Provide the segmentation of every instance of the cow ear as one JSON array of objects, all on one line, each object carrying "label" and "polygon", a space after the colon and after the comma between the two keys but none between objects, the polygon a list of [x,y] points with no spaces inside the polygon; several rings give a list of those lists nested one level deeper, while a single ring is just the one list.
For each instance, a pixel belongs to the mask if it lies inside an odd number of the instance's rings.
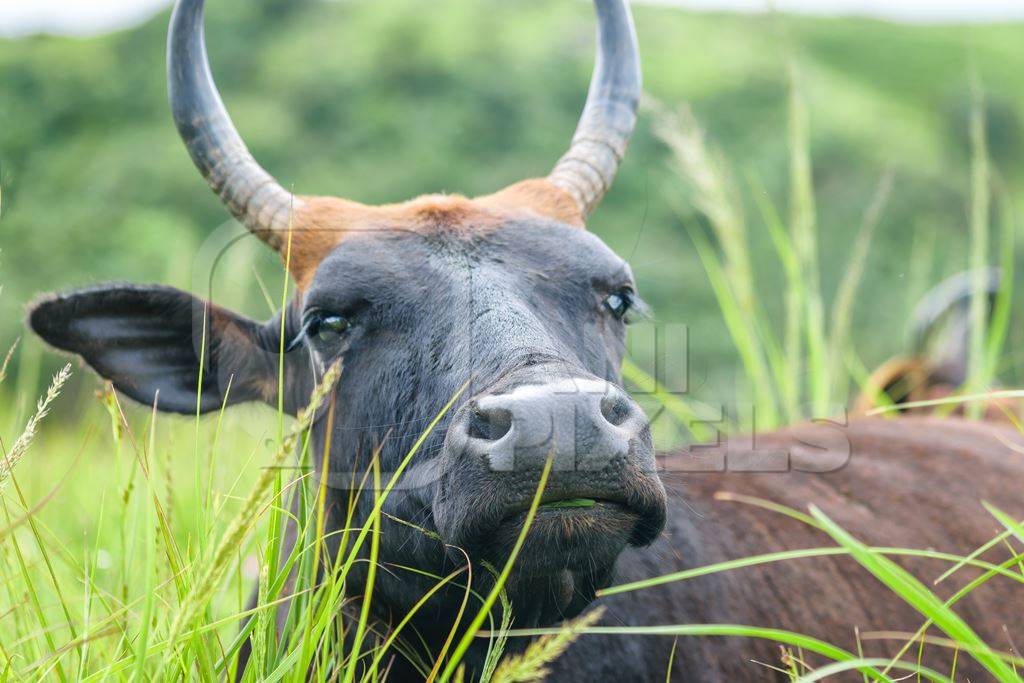
[{"label": "cow ear", "polygon": [[[278,392],[280,321],[261,324],[171,287],[112,285],[56,295],[36,303],[29,311],[29,325],[41,338],[58,349],[79,355],[101,376],[111,381],[120,392],[146,405],[156,404],[158,410],[185,414],[219,409],[222,405],[255,400],[276,404]],[[290,365],[307,355],[301,350],[291,354]]]}]

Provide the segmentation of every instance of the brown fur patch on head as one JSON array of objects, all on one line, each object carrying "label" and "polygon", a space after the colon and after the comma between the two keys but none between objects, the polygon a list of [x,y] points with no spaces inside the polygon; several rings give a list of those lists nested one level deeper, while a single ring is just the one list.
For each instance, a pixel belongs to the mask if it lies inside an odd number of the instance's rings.
[{"label": "brown fur patch on head", "polygon": [[290,243],[290,254],[282,253],[299,288],[307,289],[320,262],[346,237],[355,234],[380,231],[441,232],[463,232],[467,234],[488,230],[516,217],[541,217],[583,228],[583,215],[570,195],[543,179],[533,179],[514,184],[497,193],[473,199],[457,195],[431,194],[401,203],[378,206],[372,206],[334,197],[302,197],[303,203],[295,212]]},{"label": "brown fur patch on head", "polygon": [[584,218],[580,208],[570,194],[552,184],[545,178],[539,178],[522,181],[493,194],[477,198],[475,201],[485,206],[491,206],[513,211],[518,211],[541,217],[556,220],[576,227],[585,228]]}]

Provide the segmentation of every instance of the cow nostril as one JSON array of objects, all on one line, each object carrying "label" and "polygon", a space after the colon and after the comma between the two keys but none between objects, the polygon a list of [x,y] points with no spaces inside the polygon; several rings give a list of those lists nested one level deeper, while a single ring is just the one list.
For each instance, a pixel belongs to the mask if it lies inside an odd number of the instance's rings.
[{"label": "cow nostril", "polygon": [[632,411],[629,403],[623,396],[605,396],[601,402],[601,414],[609,423],[615,426],[619,426],[625,422],[629,417]]},{"label": "cow nostril", "polygon": [[468,429],[469,436],[473,438],[491,441],[497,441],[506,435],[511,430],[512,418],[511,411],[503,408],[495,408],[484,410],[478,408],[471,413]]}]

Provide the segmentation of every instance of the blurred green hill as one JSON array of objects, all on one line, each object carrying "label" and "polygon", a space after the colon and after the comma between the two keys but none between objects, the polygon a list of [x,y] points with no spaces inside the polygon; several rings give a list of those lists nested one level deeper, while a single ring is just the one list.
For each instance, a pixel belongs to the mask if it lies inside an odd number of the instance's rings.
[{"label": "blurred green hill", "polygon": [[[967,267],[968,156],[967,129],[970,75],[974,68],[987,95],[991,154],[1003,184],[1020,202],[1024,183],[1024,26],[914,27],[867,21],[686,13],[677,9],[637,6],[635,10],[649,95],[674,106],[685,101],[736,169],[738,181],[755,174],[784,209],[787,193],[786,54],[795,55],[810,106],[824,292],[835,290],[874,186],[889,167],[896,170],[895,190],[877,231],[855,315],[858,349],[867,362],[877,362],[900,349],[909,305],[922,293],[914,268],[929,282]],[[337,194],[370,203],[398,201],[426,192],[488,193],[520,178],[545,174],[567,145],[584,98],[592,63],[594,21],[589,3],[545,0],[356,0],[343,2],[210,0],[206,31],[214,70],[229,110],[257,159],[285,184],[304,194]],[[24,304],[37,293],[106,280],[160,282],[191,288],[195,252],[227,215],[193,168],[173,129],[166,103],[164,67],[165,14],[138,28],[94,39],[36,38],[0,41],[0,180],[4,192],[0,231],[0,347],[20,335]],[[689,325],[691,369],[697,393],[730,393],[733,385],[712,389],[736,362],[711,291],[683,227],[692,209],[667,163],[668,154],[651,134],[649,117],[643,117],[618,183],[591,221],[591,228],[632,261],[643,293],[662,321]],[[748,207],[758,280],[770,304],[782,278],[753,206]],[[239,285],[224,296],[256,316],[267,308],[249,272],[249,257],[232,260]],[[1016,325],[1008,348],[1022,349],[1022,326]],[[37,342],[26,339],[21,353],[38,356]]]}]

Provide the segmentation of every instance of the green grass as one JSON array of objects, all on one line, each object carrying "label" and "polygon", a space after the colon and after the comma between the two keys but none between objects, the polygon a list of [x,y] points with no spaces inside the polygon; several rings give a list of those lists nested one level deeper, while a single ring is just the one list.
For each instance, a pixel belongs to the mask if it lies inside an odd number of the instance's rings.
[{"label": "green grass", "polygon": [[[401,639],[411,617],[441,586],[465,582],[465,567],[440,578],[389,636],[370,638],[366,611],[348,612],[344,578],[366,542],[375,558],[382,504],[392,487],[370,471],[368,491],[381,491],[368,521],[339,531],[346,537],[325,581],[312,581],[322,537],[315,532],[324,493],[306,476],[293,486],[274,487],[280,469],[264,468],[254,480],[224,468],[213,468],[212,495],[204,483],[197,491],[168,485],[188,469],[161,456],[161,446],[196,432],[186,421],[139,419],[136,426],[126,419],[115,398],[106,393],[99,400],[114,409],[94,412],[114,416],[106,433],[55,434],[52,443],[44,440],[46,416],[30,420],[36,436],[23,439],[26,457],[39,446],[65,467],[82,468],[82,445],[104,465],[127,454],[132,465],[111,478],[115,499],[102,498],[82,515],[94,521],[79,558],[52,529],[68,512],[51,508],[54,502],[84,495],[85,487],[66,476],[25,515],[36,496],[20,482],[29,469],[25,462],[5,471],[3,542],[0,569],[10,608],[0,618],[4,679],[21,680],[48,677],[70,680],[177,678],[184,675],[213,679],[230,673],[243,635],[254,635],[253,680],[303,680],[306,669],[319,663],[318,680],[356,680],[356,660],[370,661],[360,680],[383,678],[387,653],[409,646]],[[1024,661],[980,640],[951,608],[957,600],[995,576],[1024,585],[1021,553],[998,565],[978,559],[982,551],[1012,535],[1024,539],[1024,526],[992,506],[993,519],[1007,530],[967,557],[931,549],[866,547],[814,508],[807,514],[762,501],[734,499],[797,518],[826,532],[837,545],[752,556],[606,589],[599,595],[614,595],[758,565],[849,554],[888,586],[894,599],[904,599],[920,611],[925,622],[918,634],[908,634],[902,655],[892,660],[870,659],[798,633],[741,624],[685,624],[627,628],[594,626],[598,612],[591,612],[563,629],[511,630],[508,605],[502,599],[501,587],[516,559],[514,550],[489,596],[466,595],[467,634],[434,661],[423,661],[424,676],[433,667],[437,680],[458,680],[460,658],[477,630],[499,639],[529,635],[541,638],[523,654],[503,660],[501,645],[492,650],[491,681],[535,680],[576,638],[595,633],[629,636],[755,637],[822,656],[827,663],[815,670],[798,668],[794,678],[808,682],[853,669],[871,680],[890,681],[909,671],[932,681],[949,681],[952,676],[917,666],[911,647],[925,637],[936,646],[957,647],[963,657],[975,657],[1000,681],[1019,681],[1013,669]],[[248,581],[241,570],[247,555],[265,556],[276,541],[267,516],[295,486],[309,503],[298,519],[303,541],[283,556],[279,571],[264,563],[259,570],[260,603],[253,612],[243,608]],[[889,559],[903,556],[944,560],[953,572],[966,565],[983,572],[945,602]],[[283,577],[297,569],[290,636],[277,643],[270,632],[272,612],[283,602]],[[271,463],[280,462],[301,439],[309,421],[301,416],[280,443],[271,440]],[[201,423],[199,435],[208,446],[219,442],[216,432],[225,427],[219,421]],[[354,651],[340,651],[337,639],[347,632],[363,644]],[[542,475],[523,533],[538,508],[545,479]],[[194,536],[196,519],[207,519],[208,542]],[[924,636],[929,624],[938,628],[946,637]],[[213,502],[202,516],[189,507]],[[58,447],[82,439],[77,450]],[[200,465],[213,465],[218,459],[201,457]],[[62,378],[48,396],[52,405]],[[496,628],[492,606],[502,616]]]},{"label": "green grass", "polygon": [[[73,556],[45,519],[51,495],[30,508],[19,475],[30,470],[9,459],[0,471],[5,484],[1,575],[11,608],[3,613],[2,670],[5,681],[56,676],[62,680],[178,678],[190,674],[213,680],[231,671],[244,636],[253,635],[254,651],[250,680],[302,680],[313,664],[338,663],[318,668],[320,680],[333,676],[354,681],[359,662],[371,655],[375,664],[367,669],[377,675],[388,652],[401,646],[400,629],[387,638],[368,637],[368,606],[347,620],[345,579],[367,543],[371,565],[375,567],[382,505],[423,441],[460,394],[434,419],[393,477],[382,483],[375,472],[364,495],[377,496],[367,521],[357,526],[350,519],[338,558],[330,558],[327,580],[313,581],[323,537],[316,522],[322,519],[323,489],[312,485],[310,476],[281,486],[281,467],[304,441],[311,419],[338,377],[337,367],[326,374],[307,409],[273,446],[254,482],[243,489],[230,479],[218,481],[215,470],[181,480],[200,483],[194,491],[171,486],[184,468],[165,457],[170,443],[190,433],[183,422],[165,425],[154,419],[142,422],[140,435],[126,419],[113,395],[102,397],[114,406],[110,438],[116,452],[126,444],[134,459],[127,473],[113,473],[118,513],[112,526],[105,496],[86,516],[100,512],[82,558]],[[267,519],[275,508],[284,517],[283,500],[294,492],[306,501],[296,520],[300,542],[287,553],[281,548],[280,529]],[[245,556],[267,557],[281,551],[279,568],[264,563],[260,570],[260,605],[254,610],[245,610]],[[60,374],[10,453],[24,456],[68,373]],[[295,601],[288,617],[290,638],[273,637],[274,620],[266,618],[285,600],[285,578],[293,573]],[[339,653],[338,636],[347,630],[353,636],[353,651]],[[197,431],[205,446],[216,444],[203,423]],[[436,589],[458,578],[461,572],[439,579]],[[192,466],[212,464],[217,458],[202,456]],[[60,488],[74,479],[61,480],[56,494],[70,495]],[[473,618],[485,620],[491,615],[486,610]],[[77,455],[69,466],[81,465]],[[93,453],[103,457],[103,446]]]},{"label": "green grass", "polygon": [[576,499],[568,499],[555,501],[541,505],[541,509],[553,509],[576,508],[583,508],[592,507],[597,503],[593,499],[578,498]]},{"label": "green grass", "polygon": [[[781,293],[784,315],[777,324],[768,313],[776,302],[759,287],[751,256],[752,240],[743,210],[744,197],[723,154],[712,145],[697,121],[685,108],[675,114],[656,102],[649,107],[656,121],[656,134],[672,152],[672,168],[677,174],[682,199],[672,199],[701,261],[743,370],[743,382],[736,400],[753,402],[757,429],[768,429],[803,419],[824,419],[840,414],[850,402],[850,386],[870,391],[853,332],[855,303],[859,296],[874,235],[895,187],[895,174],[890,168],[879,180],[872,197],[866,198],[863,216],[827,316],[822,293],[821,262],[810,146],[810,118],[797,64],[790,57],[787,138],[789,153],[789,218],[784,222],[773,198],[754,172],[748,174],[748,188],[785,278]],[[990,315],[984,286],[985,270],[993,258],[990,243],[990,199],[999,187],[992,179],[985,127],[985,99],[976,80],[972,91],[970,125],[970,259],[974,288],[970,300],[970,337],[967,362],[968,376],[959,399],[950,402],[964,405],[968,416],[979,418],[998,378],[1012,309],[1012,288],[1017,268],[1014,213],[1011,200],[1001,192],[1002,234],[995,260],[1005,271]],[[886,410],[892,401],[880,394],[872,402]],[[901,351],[902,342],[895,336],[893,354]],[[698,411],[691,399],[688,412]]]}]

